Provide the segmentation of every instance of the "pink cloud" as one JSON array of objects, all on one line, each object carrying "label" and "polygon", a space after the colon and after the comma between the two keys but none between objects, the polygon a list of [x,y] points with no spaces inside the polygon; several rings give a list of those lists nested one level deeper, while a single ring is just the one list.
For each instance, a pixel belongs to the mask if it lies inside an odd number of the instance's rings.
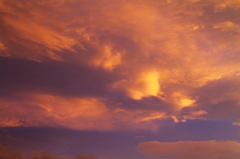
[{"label": "pink cloud", "polygon": [[171,156],[168,158],[175,159],[184,159],[188,158],[201,159],[226,159],[224,158],[238,159],[240,154],[240,143],[239,143],[235,141],[216,141],[212,140],[214,141],[190,141],[168,142],[162,142],[152,141],[138,144],[137,150],[147,155],[152,156]]}]

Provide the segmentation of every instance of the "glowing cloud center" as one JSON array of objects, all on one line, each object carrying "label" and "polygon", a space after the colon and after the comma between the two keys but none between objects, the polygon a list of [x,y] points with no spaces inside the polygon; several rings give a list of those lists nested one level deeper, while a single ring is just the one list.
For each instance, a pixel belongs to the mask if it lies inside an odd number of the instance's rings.
[{"label": "glowing cloud center", "polygon": [[128,92],[130,97],[134,99],[139,100],[143,98],[143,97],[152,96],[157,96],[160,90],[160,84],[158,82],[159,76],[157,72],[149,72],[147,73],[142,73],[141,77],[135,81],[135,83],[136,87],[134,88],[127,89]]}]

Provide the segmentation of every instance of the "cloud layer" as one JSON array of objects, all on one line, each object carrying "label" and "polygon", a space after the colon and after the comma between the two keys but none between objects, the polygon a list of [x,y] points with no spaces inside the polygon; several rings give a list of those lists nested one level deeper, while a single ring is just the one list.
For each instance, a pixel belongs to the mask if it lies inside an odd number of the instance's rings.
[{"label": "cloud layer", "polygon": [[14,1],[0,0],[0,35],[0,75],[0,103],[0,126],[40,126],[65,127],[82,130],[150,129],[154,130],[158,129],[157,120],[172,118],[176,123],[194,119],[211,120],[232,120],[237,126],[240,122],[240,101],[238,97],[240,89],[240,62],[239,51],[240,29],[239,12],[240,2],[232,0],[168,0],[164,1],[152,0],[148,1],[140,0],[115,0],[85,1],[48,0],[27,2],[23,0]]},{"label": "cloud layer", "polygon": [[74,157],[58,157],[50,155],[46,153],[40,152],[33,152],[33,153],[32,157],[22,157],[22,154],[16,150],[14,149],[10,146],[4,146],[0,145],[0,158],[3,159],[99,159],[98,157],[91,155],[78,155]]},{"label": "cloud layer", "polygon": [[203,159],[203,158],[208,159],[221,159],[230,158],[235,159],[239,158],[240,153],[239,148],[240,150],[240,143],[239,143],[235,141],[216,141],[212,140],[214,141],[190,141],[168,142],[160,142],[154,141],[142,143],[138,144],[137,150],[147,155],[154,156],[164,156],[173,159],[184,159],[188,158]]}]

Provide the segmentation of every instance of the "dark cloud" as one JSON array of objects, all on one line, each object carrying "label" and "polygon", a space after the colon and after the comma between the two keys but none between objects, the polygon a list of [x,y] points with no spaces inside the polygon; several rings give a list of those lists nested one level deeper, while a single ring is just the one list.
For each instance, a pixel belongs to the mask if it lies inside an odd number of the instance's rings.
[{"label": "dark cloud", "polygon": [[0,58],[0,72],[1,76],[0,79],[1,83],[0,86],[2,91],[8,92],[30,92],[52,94],[66,96],[101,96],[103,97],[110,94],[107,91],[107,85],[112,82],[119,80],[123,77],[115,73],[106,72],[100,69],[94,68],[90,68],[80,64],[74,64],[67,62],[54,62],[54,61],[43,63],[36,62],[34,61],[20,60],[9,58]]}]

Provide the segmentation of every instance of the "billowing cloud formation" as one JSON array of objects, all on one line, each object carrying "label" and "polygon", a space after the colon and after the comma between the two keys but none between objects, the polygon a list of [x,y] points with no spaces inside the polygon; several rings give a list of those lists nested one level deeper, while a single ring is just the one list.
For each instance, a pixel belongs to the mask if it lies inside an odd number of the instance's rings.
[{"label": "billowing cloud formation", "polygon": [[154,156],[168,156],[168,158],[175,159],[184,159],[188,158],[203,159],[203,158],[208,159],[226,159],[224,158],[238,159],[240,154],[240,143],[239,143],[235,141],[187,141],[171,142],[162,142],[152,141],[150,142],[142,143],[138,145],[137,150],[147,155]]},{"label": "billowing cloud formation", "polygon": [[240,30],[239,11],[240,3],[236,0],[146,0],[101,0],[97,1],[73,0],[47,0],[39,1],[35,0],[28,2],[21,0],[16,1],[0,0],[0,57],[1,115],[1,126],[42,126],[67,127],[82,130],[96,129],[101,130],[130,129],[141,128],[154,130],[158,128],[155,121],[168,118],[172,118],[176,122],[185,121],[191,119],[214,120],[231,120],[236,124],[240,124],[240,101],[238,97],[240,89],[240,59],[239,54]]},{"label": "billowing cloud formation", "polygon": [[3,159],[99,159],[98,157],[91,155],[78,155],[73,158],[74,157],[58,157],[50,155],[46,153],[40,152],[34,152],[32,156],[33,157],[27,157],[27,158],[22,156],[20,152],[17,151],[10,146],[4,146],[0,145],[0,158]]}]

